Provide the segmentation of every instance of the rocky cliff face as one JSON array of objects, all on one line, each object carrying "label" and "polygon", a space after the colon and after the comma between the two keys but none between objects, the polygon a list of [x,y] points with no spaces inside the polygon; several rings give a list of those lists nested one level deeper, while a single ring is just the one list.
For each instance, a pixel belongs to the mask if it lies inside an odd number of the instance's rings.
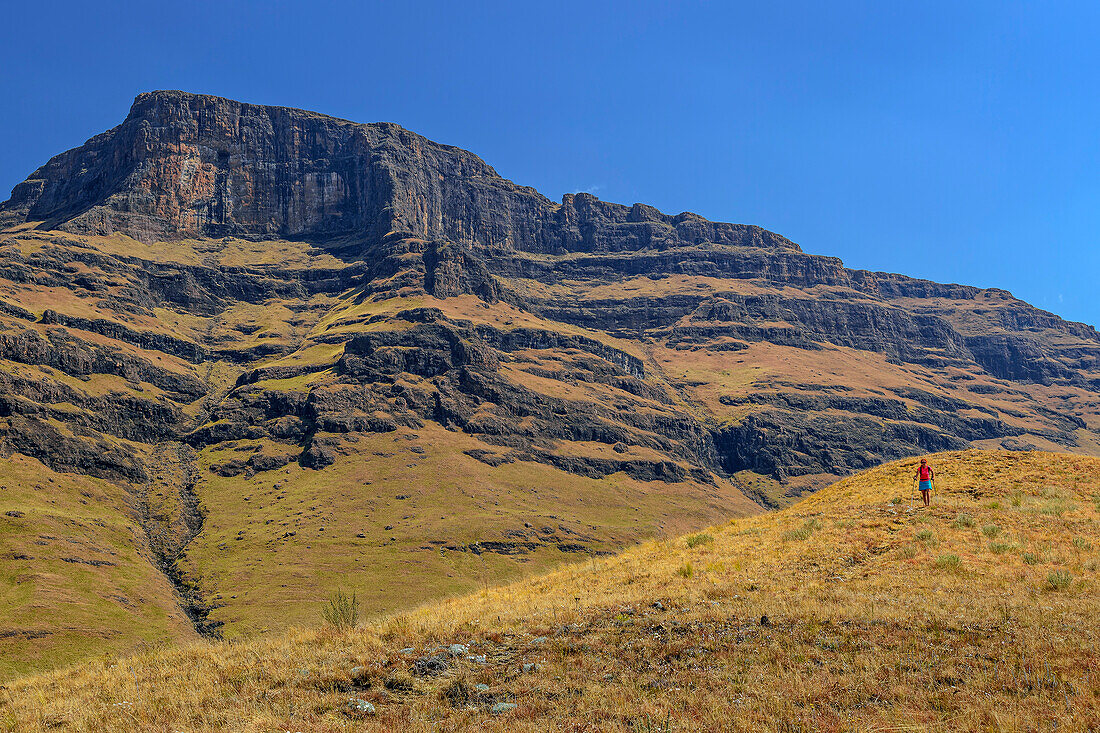
[{"label": "rocky cliff face", "polygon": [[[569,194],[559,204],[500,177],[473,153],[438,144],[389,123],[358,124],[309,112],[176,92],[141,94],[121,125],[53,158],[15,188],[0,217],[0,446],[54,467],[129,485],[159,562],[182,589],[201,629],[268,617],[299,579],[271,585],[262,601],[219,597],[218,572],[240,572],[261,552],[308,565],[307,551],[345,530],[350,542],[378,542],[372,566],[380,579],[407,570],[402,548],[430,578],[454,577],[439,549],[537,558],[540,552],[601,552],[676,522],[705,522],[750,507],[743,494],[775,504],[846,473],[908,454],[976,445],[1100,452],[1100,337],[1092,327],[1066,322],[1001,292],[848,269],[837,259],[806,254],[795,244],[766,230]],[[341,498],[353,502],[319,529],[305,520]],[[187,477],[166,478],[163,455],[188,456]],[[409,487],[447,489],[414,510]],[[362,550],[340,545],[346,562]],[[408,602],[431,595],[415,588]]]}]

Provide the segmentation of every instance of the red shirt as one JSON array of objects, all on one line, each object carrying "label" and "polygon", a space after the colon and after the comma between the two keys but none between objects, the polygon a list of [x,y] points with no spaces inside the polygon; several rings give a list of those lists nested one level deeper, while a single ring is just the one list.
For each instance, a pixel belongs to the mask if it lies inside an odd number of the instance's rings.
[{"label": "red shirt", "polygon": [[919,468],[919,477],[921,481],[933,480],[934,473],[931,467],[927,465],[921,465]]}]

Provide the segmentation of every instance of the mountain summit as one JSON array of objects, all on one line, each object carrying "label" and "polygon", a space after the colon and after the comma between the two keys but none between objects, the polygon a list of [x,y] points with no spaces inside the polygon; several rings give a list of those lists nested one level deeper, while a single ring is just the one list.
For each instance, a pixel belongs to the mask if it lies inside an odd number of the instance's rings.
[{"label": "mountain summit", "polygon": [[316,619],[315,599],[339,586],[357,588],[370,611],[392,610],[637,541],[782,504],[851,472],[918,453],[979,447],[1100,453],[1100,334],[1024,303],[1006,292],[848,269],[836,258],[817,256],[764,229],[568,194],[558,203],[503,178],[472,153],[435,143],[390,123],[358,124],[309,112],[169,91],[141,94],[122,124],[51,160],[16,187],[0,214],[0,447],[7,457],[0,480],[17,489],[0,494],[1,562],[14,577],[32,577],[38,601],[0,601],[16,633],[0,637],[0,659],[22,659],[33,644],[42,667],[79,657],[88,641],[65,626],[56,578],[94,573],[76,586],[85,606],[124,619],[113,648],[192,632],[233,636]]},{"label": "mountain summit", "polygon": [[119,232],[145,240],[169,235],[328,238],[344,235],[374,241],[389,233],[545,253],[631,250],[653,245],[712,243],[799,249],[787,240],[755,227],[711,223],[695,215],[664,216],[651,207],[601,204],[593,197],[567,195],[559,206],[533,190],[505,180],[473,153],[435,143],[390,123],[359,124],[296,109],[253,105],[205,95],[163,90],[138,96],[123,124],[53,159],[16,188],[3,210],[22,220],[41,220],[64,231],[103,235]]}]

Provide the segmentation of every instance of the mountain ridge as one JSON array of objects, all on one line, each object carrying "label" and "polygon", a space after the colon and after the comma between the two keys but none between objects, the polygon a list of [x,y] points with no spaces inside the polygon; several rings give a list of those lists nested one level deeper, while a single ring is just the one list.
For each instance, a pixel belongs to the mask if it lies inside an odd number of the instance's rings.
[{"label": "mountain ridge", "polygon": [[[80,506],[80,489],[59,477],[82,474],[110,482],[130,498],[117,511],[199,630],[235,637],[310,621],[316,609],[295,599],[322,596],[350,577],[373,614],[618,549],[642,539],[786,504],[847,474],[918,453],[979,447],[1100,453],[1100,337],[1089,325],[1068,323],[1005,292],[851,269],[763,229],[566,193],[560,204],[503,178],[473,153],[429,141],[388,122],[363,125],[311,113],[176,92],[140,95],[125,122],[39,167],[0,208],[0,456],[0,469],[26,455],[54,473],[68,503]],[[12,571],[52,598],[49,577],[35,570],[36,542],[62,543],[49,507],[13,492],[0,503],[24,514],[0,551]],[[27,603],[12,610],[21,633],[49,633]],[[97,565],[98,573],[147,577],[127,566]]]}]

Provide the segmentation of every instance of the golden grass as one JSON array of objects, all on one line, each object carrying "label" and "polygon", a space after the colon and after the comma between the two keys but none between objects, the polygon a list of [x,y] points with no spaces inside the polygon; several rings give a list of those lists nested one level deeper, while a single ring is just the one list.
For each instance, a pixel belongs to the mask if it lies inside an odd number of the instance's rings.
[{"label": "golden grass", "polygon": [[[350,633],[308,629],[246,643],[197,644],[125,658],[97,660],[68,670],[16,681],[0,694],[0,730],[313,731],[372,730],[599,731],[678,730],[1088,730],[1100,725],[1100,621],[1095,613],[1100,460],[1067,455],[967,451],[933,456],[939,483],[931,510],[918,508],[911,482],[914,460],[895,462],[840,482],[783,511],[736,520],[707,531],[714,541],[652,541],[613,557],[564,568],[544,576],[421,607]],[[415,661],[452,642],[470,645],[440,675],[419,675]],[[1012,549],[992,551],[983,528],[991,524]],[[350,697],[374,704],[374,715],[349,711]],[[490,709],[500,701],[517,706],[495,716]]]}]

